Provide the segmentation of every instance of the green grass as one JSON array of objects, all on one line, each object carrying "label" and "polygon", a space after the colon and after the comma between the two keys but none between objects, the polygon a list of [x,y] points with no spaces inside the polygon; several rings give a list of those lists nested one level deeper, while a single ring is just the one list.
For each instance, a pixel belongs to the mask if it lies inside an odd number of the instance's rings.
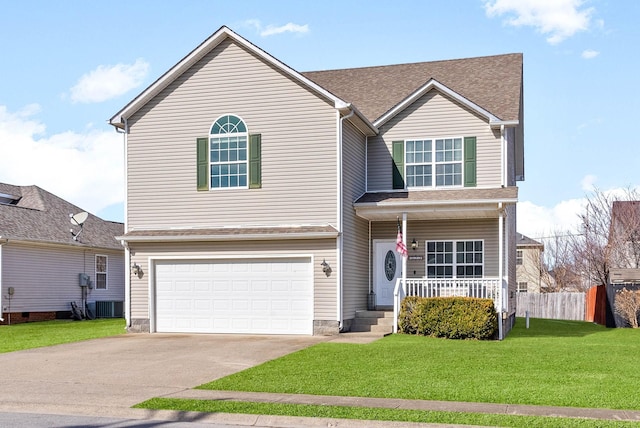
[{"label": "green grass", "polygon": [[61,320],[0,326],[0,353],[10,352],[65,343],[116,335],[125,333],[125,320],[121,319],[100,319],[88,321],[81,321]]},{"label": "green grass", "polygon": [[636,394],[640,379],[637,357],[640,353],[640,329],[611,329],[584,322],[531,319],[530,329],[526,329],[521,319],[505,341],[459,341],[403,335],[392,335],[367,345],[323,343],[209,383],[199,387],[207,389],[413,399],[624,409],[640,409],[640,394]]},{"label": "green grass", "polygon": [[487,426],[500,426],[533,428],[552,427],[610,428],[619,427],[639,427],[640,423],[603,420],[568,418],[526,416],[452,412],[428,411],[359,407],[304,405],[281,403],[267,403],[177,399],[155,398],[134,406],[138,408],[181,411],[237,413],[263,415],[278,415],[304,417],[315,417],[349,419],[450,424],[459,424]]}]

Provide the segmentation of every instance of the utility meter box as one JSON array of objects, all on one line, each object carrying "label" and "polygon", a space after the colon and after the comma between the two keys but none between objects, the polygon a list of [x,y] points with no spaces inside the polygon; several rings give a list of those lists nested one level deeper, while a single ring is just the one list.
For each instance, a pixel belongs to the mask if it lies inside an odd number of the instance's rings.
[{"label": "utility meter box", "polygon": [[90,279],[89,275],[84,273],[80,273],[79,276],[79,286],[82,287],[86,287],[90,285]]}]

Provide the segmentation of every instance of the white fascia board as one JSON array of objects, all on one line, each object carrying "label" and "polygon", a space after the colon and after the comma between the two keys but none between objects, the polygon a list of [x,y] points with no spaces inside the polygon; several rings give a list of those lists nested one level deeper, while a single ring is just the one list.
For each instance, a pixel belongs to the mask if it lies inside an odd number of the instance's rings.
[{"label": "white fascia board", "polygon": [[412,207],[449,206],[463,206],[467,205],[471,206],[496,204],[500,203],[509,204],[515,204],[518,200],[517,198],[497,199],[480,199],[450,200],[428,201],[400,202],[371,202],[355,203],[354,205],[356,210],[361,209],[392,208]]},{"label": "white fascia board", "polygon": [[323,232],[276,234],[244,234],[222,235],[168,235],[138,236],[119,236],[115,238],[124,242],[162,242],[169,241],[173,242],[178,241],[216,241],[271,240],[296,239],[317,239],[336,238],[339,232],[335,232]]},{"label": "white fascia board", "polygon": [[322,96],[332,101],[336,107],[348,105],[347,103],[264,51],[223,25],[219,30],[202,43],[152,84],[110,119],[108,123],[119,128],[124,128],[124,118],[128,118],[166,87],[190,67],[198,61],[224,40],[230,38],[270,64]]},{"label": "white fascia board", "polygon": [[466,106],[483,116],[486,117],[489,123],[501,122],[501,120],[486,110],[454,91],[434,79],[430,79],[429,81],[390,110],[378,119],[372,125],[378,128],[383,125],[426,93],[432,89],[436,89]]}]

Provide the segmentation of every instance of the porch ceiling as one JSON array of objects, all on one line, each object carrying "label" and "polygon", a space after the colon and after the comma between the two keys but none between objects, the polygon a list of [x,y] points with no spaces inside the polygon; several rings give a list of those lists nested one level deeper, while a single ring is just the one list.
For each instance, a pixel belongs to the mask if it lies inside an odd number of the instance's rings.
[{"label": "porch ceiling", "polygon": [[504,205],[517,203],[517,187],[504,187],[506,188],[482,189],[459,189],[385,192],[374,192],[366,193],[353,203],[358,216],[373,221],[383,221],[394,220],[403,213],[407,213],[409,219],[418,220],[444,219],[487,218],[498,218],[500,211],[500,203]]}]

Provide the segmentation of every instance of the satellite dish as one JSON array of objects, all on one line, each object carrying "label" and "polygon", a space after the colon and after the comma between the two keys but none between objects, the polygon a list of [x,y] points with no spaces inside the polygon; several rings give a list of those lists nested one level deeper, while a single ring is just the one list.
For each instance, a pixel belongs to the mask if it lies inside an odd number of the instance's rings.
[{"label": "satellite dish", "polygon": [[86,212],[79,212],[81,213],[74,214],[70,214],[70,218],[71,224],[80,226],[86,221],[88,217],[88,213]]},{"label": "satellite dish", "polygon": [[74,214],[70,214],[70,221],[72,225],[75,225],[80,226],[80,231],[76,232],[75,234],[72,228],[70,231],[74,240],[77,241],[78,236],[79,236],[83,229],[83,223],[87,220],[88,216],[88,212],[79,212],[81,213]]}]

